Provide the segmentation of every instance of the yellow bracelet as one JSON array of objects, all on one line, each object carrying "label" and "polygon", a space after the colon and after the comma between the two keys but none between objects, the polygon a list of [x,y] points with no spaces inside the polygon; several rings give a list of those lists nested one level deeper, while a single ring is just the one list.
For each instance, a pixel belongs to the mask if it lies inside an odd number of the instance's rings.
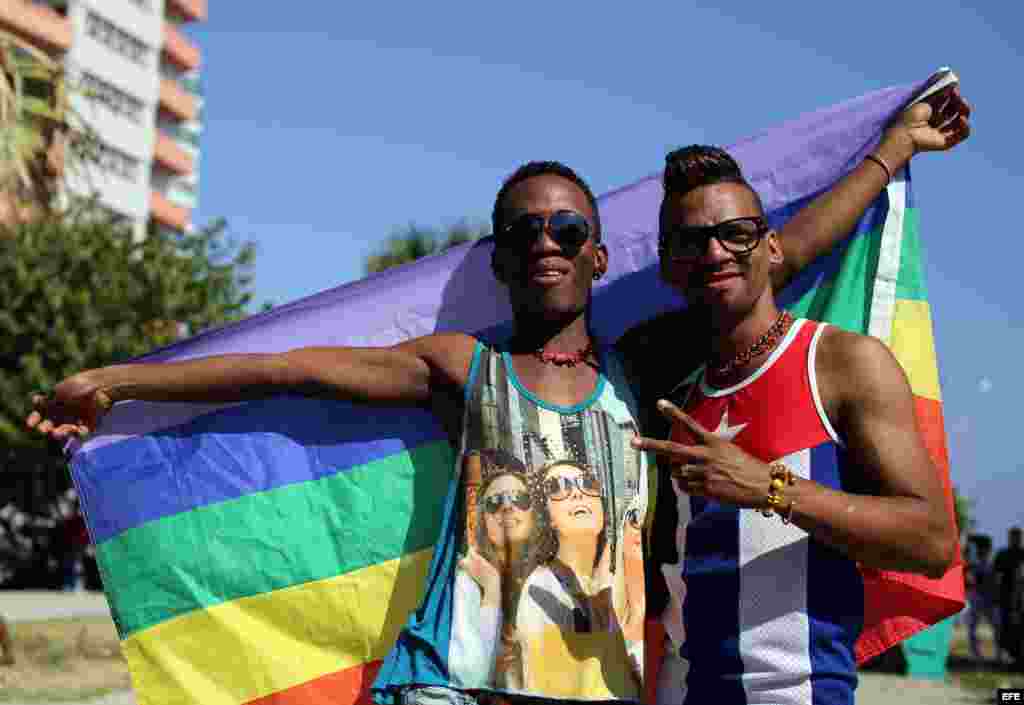
[{"label": "yellow bracelet", "polygon": [[[770,517],[775,513],[781,514],[779,510],[784,502],[784,489],[795,484],[795,478],[792,472],[785,464],[776,462],[770,465],[770,483],[767,498],[767,507],[760,510],[763,516]],[[792,501],[790,507],[790,517],[792,512]]]}]

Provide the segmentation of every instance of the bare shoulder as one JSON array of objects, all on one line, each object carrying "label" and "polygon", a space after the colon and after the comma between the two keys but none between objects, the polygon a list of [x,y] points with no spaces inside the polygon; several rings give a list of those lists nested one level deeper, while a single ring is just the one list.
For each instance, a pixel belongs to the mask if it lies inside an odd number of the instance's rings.
[{"label": "bare shoulder", "polygon": [[904,371],[888,347],[877,338],[848,331],[829,325],[822,334],[819,344],[816,366],[819,379],[826,392],[826,396],[840,403],[856,400],[869,400],[882,401],[891,399],[893,395],[900,395],[909,388]]},{"label": "bare shoulder", "polygon": [[442,332],[428,335],[399,344],[396,348],[414,353],[426,362],[435,374],[439,373],[446,381],[461,387],[467,383],[473,356],[478,341],[474,336],[459,332]]}]

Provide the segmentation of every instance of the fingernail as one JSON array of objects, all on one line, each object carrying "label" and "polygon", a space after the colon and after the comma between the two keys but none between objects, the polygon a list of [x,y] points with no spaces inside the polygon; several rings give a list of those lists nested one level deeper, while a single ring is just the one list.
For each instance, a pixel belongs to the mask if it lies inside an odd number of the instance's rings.
[{"label": "fingernail", "polygon": [[660,409],[668,408],[670,406],[670,402],[668,400],[664,399],[660,399],[657,403],[657,407]]},{"label": "fingernail", "polygon": [[631,439],[631,445],[635,448],[637,448],[641,446],[641,442],[636,438]]}]

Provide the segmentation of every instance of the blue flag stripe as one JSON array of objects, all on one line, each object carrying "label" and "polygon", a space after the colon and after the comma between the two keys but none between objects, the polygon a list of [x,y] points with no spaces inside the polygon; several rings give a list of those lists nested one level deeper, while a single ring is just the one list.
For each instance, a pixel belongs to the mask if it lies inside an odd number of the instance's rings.
[{"label": "blue flag stripe", "polygon": [[139,525],[207,505],[339,473],[446,437],[431,415],[420,409],[381,409],[342,402],[284,397],[241,405],[196,418],[187,424],[141,437],[131,438],[75,457],[76,476],[83,498],[88,497],[93,541],[97,544]]}]

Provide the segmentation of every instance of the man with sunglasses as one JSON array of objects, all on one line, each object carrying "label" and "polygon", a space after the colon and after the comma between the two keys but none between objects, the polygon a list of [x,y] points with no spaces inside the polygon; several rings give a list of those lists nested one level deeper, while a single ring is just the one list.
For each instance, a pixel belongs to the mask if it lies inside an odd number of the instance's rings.
[{"label": "man with sunglasses", "polygon": [[[233,401],[287,393],[325,395],[370,403],[423,405],[432,409],[460,450],[457,469],[465,457],[503,448],[535,470],[557,460],[579,460],[612,478],[615,489],[646,487],[646,456],[629,445],[636,432],[635,405],[616,354],[593,343],[585,320],[592,286],[608,269],[596,200],[586,183],[569,168],[555,162],[532,162],[521,167],[504,183],[495,200],[493,270],[497,279],[507,286],[515,320],[514,335],[500,345],[485,345],[469,334],[449,333],[430,335],[387,348],[303,348],[280,354],[223,355],[166,364],[126,364],[82,372],[60,383],[51,395],[37,395],[27,425],[58,439],[93,429],[112,404],[125,398],[158,401]],[[455,502],[448,505],[421,608],[413,613],[377,677],[375,697],[383,703],[464,703],[513,694],[519,698],[640,702],[640,682],[628,660],[620,628],[599,633],[544,632],[533,662],[513,629],[502,629],[500,651],[485,673],[465,663],[480,635],[459,633],[458,626],[467,624],[454,589],[458,555],[466,555],[465,508],[475,488],[462,485],[465,472],[453,477]],[[503,623],[513,624],[516,603],[502,598]],[[556,612],[562,595],[550,593],[556,604],[538,603]]]},{"label": "man with sunglasses", "polygon": [[[532,436],[545,440],[545,450],[564,458],[583,458],[589,466],[614,473],[606,487],[647,492],[646,454],[624,461],[638,411],[617,352],[595,346],[585,321],[592,286],[608,269],[596,201],[587,184],[570,169],[555,162],[532,162],[520,168],[501,186],[492,214],[495,247],[492,262],[495,277],[508,288],[514,316],[514,334],[501,345],[489,346],[464,333],[429,335],[386,348],[307,347],[280,354],[223,355],[172,363],[120,365],[81,372],[60,383],[50,395],[35,395],[27,425],[58,440],[93,429],[114,403],[121,400],[228,402],[288,393],[324,395],[370,403],[425,405],[432,408],[464,453],[499,447],[526,456]],[[567,633],[547,642],[551,668],[532,690],[499,687],[498,681],[464,682],[448,658],[460,636],[452,630],[452,587],[457,549],[462,540],[463,502],[455,502],[446,516],[421,607],[414,613],[379,675],[375,696],[384,703],[467,703],[512,693],[518,700],[562,699],[637,702],[641,699],[640,681],[618,628],[600,635]],[[776,239],[791,266],[775,275],[779,282],[834,245],[885,185],[870,165],[861,165],[836,187],[791,220]],[[947,148],[935,129],[903,120],[891,129],[879,150],[893,170],[902,165],[914,150]],[[514,661],[517,644],[511,641],[499,662]],[[609,497],[611,508],[630,497]],[[623,467],[637,475],[625,483]]]},{"label": "man with sunglasses", "polygon": [[674,522],[679,531],[655,531],[655,535],[676,537],[664,579],[685,592],[680,623],[665,625],[672,638],[658,700],[665,703],[852,704],[856,678],[855,644],[863,624],[864,588],[858,566],[941,577],[953,561],[958,544],[940,480],[916,424],[914,400],[905,373],[884,342],[792,316],[775,304],[771,274],[786,261],[776,233],[767,225],[760,199],[729,154],[715,147],[690,146],[667,155],[659,239],[661,274],[704,318],[704,363],[657,407],[672,424],[671,440],[637,439],[637,447],[656,452],[671,471],[677,501],[660,504],[656,527]]}]

